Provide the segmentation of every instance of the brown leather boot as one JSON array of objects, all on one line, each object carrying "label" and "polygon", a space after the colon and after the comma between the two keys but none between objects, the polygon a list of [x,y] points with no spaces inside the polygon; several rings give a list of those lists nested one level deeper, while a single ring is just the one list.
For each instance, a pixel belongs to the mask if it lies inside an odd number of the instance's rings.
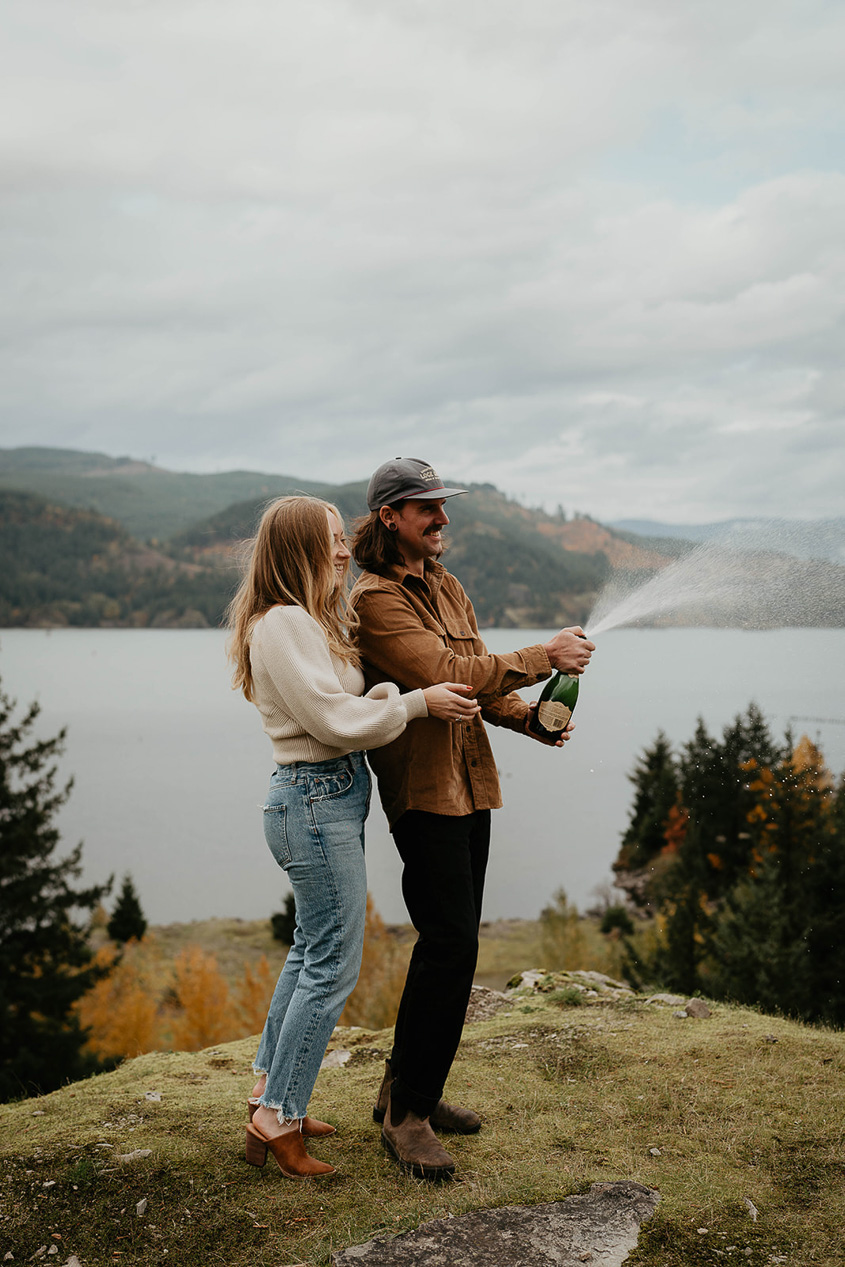
[{"label": "brown leather boot", "polygon": [[385,1119],[388,1104],[390,1088],[393,1079],[390,1062],[385,1059],[385,1071],[375,1104],[372,1111],[373,1120],[378,1123],[383,1123]]},{"label": "brown leather boot", "polygon": [[436,1181],[448,1178],[455,1172],[455,1161],[436,1138],[427,1117],[420,1117],[409,1110],[405,1111],[400,1120],[394,1120],[391,1102],[389,1097],[381,1137],[385,1148],[396,1160],[404,1171],[424,1180]]},{"label": "brown leather boot", "polygon": [[445,1132],[466,1135],[477,1133],[481,1129],[482,1121],[478,1114],[472,1110],[451,1104],[441,1099],[430,1116],[430,1121],[433,1129]]},{"label": "brown leather boot", "polygon": [[[434,1130],[465,1135],[477,1133],[481,1128],[482,1120],[473,1110],[450,1104],[441,1098],[430,1117],[430,1124]],[[392,1078],[392,1073],[389,1061],[385,1061],[385,1071],[376,1104],[373,1108],[373,1120],[381,1124],[385,1118]]]}]

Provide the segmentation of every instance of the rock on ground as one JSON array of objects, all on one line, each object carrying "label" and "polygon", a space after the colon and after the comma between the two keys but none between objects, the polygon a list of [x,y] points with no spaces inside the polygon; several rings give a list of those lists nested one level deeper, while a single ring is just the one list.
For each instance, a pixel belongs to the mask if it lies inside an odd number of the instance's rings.
[{"label": "rock on ground", "polygon": [[465,1019],[467,1024],[489,1019],[502,1009],[512,1007],[514,1001],[502,992],[483,987],[472,985],[469,1002]]},{"label": "rock on ground", "polygon": [[594,1183],[588,1193],[533,1207],[515,1206],[473,1212],[459,1217],[435,1220],[390,1240],[375,1240],[334,1253],[332,1267],[524,1267],[578,1267],[591,1261],[604,1267],[621,1267],[637,1243],[640,1225],[651,1217],[659,1200],[659,1193],[636,1182]]},{"label": "rock on ground", "polygon": [[602,999],[626,999],[635,997],[635,993],[626,983],[595,971],[579,970],[551,972],[545,969],[531,969],[519,973],[508,982],[507,991],[511,1000],[526,993],[536,992],[548,994],[558,990],[577,989],[585,1000]]}]

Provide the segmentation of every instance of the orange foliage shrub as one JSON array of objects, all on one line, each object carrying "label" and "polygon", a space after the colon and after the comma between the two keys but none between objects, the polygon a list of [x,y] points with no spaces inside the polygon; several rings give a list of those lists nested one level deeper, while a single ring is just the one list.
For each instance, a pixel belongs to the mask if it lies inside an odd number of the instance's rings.
[{"label": "orange foliage shrub", "polygon": [[76,1010],[80,1023],[88,1032],[86,1048],[101,1059],[132,1057],[159,1048],[161,1044],[161,1027],[156,997],[147,978],[151,946],[142,942],[129,942],[122,955],[112,942],[100,948],[94,957],[99,967],[113,967],[109,975],[98,981],[77,1003]]},{"label": "orange foliage shrub", "polygon": [[403,988],[408,962],[408,951],[400,945],[387,929],[368,893],[364,945],[361,969],[356,987],[347,1002],[339,1024],[364,1026],[375,1030],[394,1025]]},{"label": "orange foliage shrub", "polygon": [[245,962],[243,976],[231,993],[219,970],[216,958],[195,945],[184,948],[170,965],[163,962],[152,935],[147,935],[141,942],[131,941],[121,950],[111,941],[99,948],[95,956],[96,964],[111,971],[80,999],[75,1008],[80,1023],[88,1033],[86,1048],[102,1060],[135,1056],[149,1051],[170,1049],[193,1050],[255,1034],[262,1029],[276,980],[265,955],[252,965]]},{"label": "orange foliage shrub", "polygon": [[173,1047],[180,1050],[195,1051],[222,1041],[229,1041],[241,1036],[237,1022],[229,1006],[229,989],[219,970],[216,957],[195,946],[188,946],[177,955],[174,962],[175,985],[173,990],[180,1010],[173,1020],[172,1033]]},{"label": "orange foliage shrub", "polygon": [[236,1003],[241,1021],[241,1037],[259,1033],[263,1028],[276,980],[273,974],[266,956],[262,955],[253,969],[248,963],[244,965],[244,975],[237,992]]},{"label": "orange foliage shrub", "polygon": [[688,830],[690,816],[688,809],[682,804],[679,792],[675,803],[670,807],[664,829],[664,838],[666,842],[662,850],[663,854],[677,853],[683,844]]}]

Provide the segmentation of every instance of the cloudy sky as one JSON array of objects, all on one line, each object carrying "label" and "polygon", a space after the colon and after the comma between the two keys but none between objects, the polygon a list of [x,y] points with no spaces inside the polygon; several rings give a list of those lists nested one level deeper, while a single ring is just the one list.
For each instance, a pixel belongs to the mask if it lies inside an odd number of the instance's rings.
[{"label": "cloudy sky", "polygon": [[845,513],[843,310],[845,306],[845,4],[834,0],[278,0],[6,0],[0,85],[0,303],[0,446],[39,444],[130,454],[178,470],[258,469],[340,481],[361,478],[387,456],[423,456],[450,478],[486,480],[534,504],[580,509],[605,520],[634,515],[688,521],[743,515],[821,516]]}]

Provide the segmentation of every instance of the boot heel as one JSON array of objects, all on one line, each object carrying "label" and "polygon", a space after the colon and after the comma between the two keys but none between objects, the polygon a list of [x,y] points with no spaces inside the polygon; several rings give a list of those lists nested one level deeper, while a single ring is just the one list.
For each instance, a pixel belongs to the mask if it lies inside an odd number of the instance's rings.
[{"label": "boot heel", "polygon": [[246,1129],[245,1159],[248,1164],[259,1167],[263,1167],[267,1159],[267,1145],[249,1125]]}]

